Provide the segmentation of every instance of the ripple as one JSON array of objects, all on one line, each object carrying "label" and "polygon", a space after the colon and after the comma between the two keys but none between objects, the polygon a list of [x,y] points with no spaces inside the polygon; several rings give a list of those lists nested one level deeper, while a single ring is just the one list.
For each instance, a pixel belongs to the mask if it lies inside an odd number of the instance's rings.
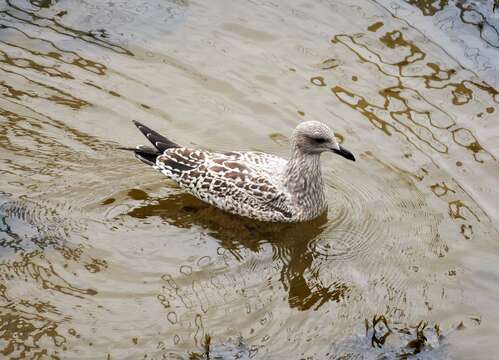
[{"label": "ripple", "polygon": [[[399,172],[381,166],[371,159],[372,175],[360,174],[353,174],[347,169],[341,169],[341,178],[332,173],[327,175],[327,183],[330,188],[334,188],[331,200],[330,220],[328,221],[327,228],[317,241],[310,243],[310,250],[327,259],[344,260],[356,257],[364,258],[376,254],[375,248],[390,238],[406,239],[413,237],[412,229],[416,227],[425,227],[434,216],[426,204],[424,195],[417,190],[411,179]],[[414,223],[414,214],[422,215]],[[412,245],[419,246],[417,240],[413,238]],[[402,247],[406,244],[402,241],[395,246]],[[383,177],[374,174],[380,174],[383,173]],[[401,228],[406,233],[400,233]],[[436,232],[435,226],[432,231]],[[396,227],[397,233],[393,232]]]},{"label": "ripple", "polygon": [[[76,221],[72,221],[70,217],[61,217],[58,213],[58,209],[39,204],[33,201],[21,200],[14,200],[8,194],[0,193],[0,246],[14,252],[23,251],[30,251],[36,249],[44,249],[51,246],[62,245],[71,237],[83,231],[84,227]],[[1,255],[7,254],[4,250]]]}]

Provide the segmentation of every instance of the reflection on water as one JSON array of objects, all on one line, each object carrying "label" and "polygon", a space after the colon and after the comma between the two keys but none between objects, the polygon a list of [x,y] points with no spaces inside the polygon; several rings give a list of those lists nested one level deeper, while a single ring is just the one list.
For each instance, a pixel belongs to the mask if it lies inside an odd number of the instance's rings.
[{"label": "reflection on water", "polygon": [[[134,209],[127,214],[138,219],[146,219],[152,216],[158,216],[170,224],[182,228],[200,227],[205,232],[219,241],[221,247],[229,252],[240,261],[244,261],[242,248],[258,254],[263,243],[271,245],[273,255],[272,259],[281,264],[280,275],[280,280],[284,289],[288,292],[288,301],[291,308],[296,308],[300,310],[307,310],[313,307],[317,308],[329,301],[340,301],[348,291],[348,287],[344,284],[322,284],[318,278],[311,273],[311,265],[318,254],[314,254],[312,244],[323,231],[327,220],[325,215],[313,221],[302,224],[278,224],[258,222],[228,214],[204,203],[187,194],[181,194],[162,199],[152,204]],[[306,273],[311,276],[307,278]]]},{"label": "reflection on water", "polygon": [[[303,3],[248,1],[203,4],[199,2],[142,0],[80,1],[8,0],[0,4],[0,310],[0,354],[7,359],[54,358],[116,359],[259,358],[359,359],[364,358],[484,358],[497,351],[499,274],[497,165],[499,35],[495,2],[370,0]],[[220,150],[255,149],[286,155],[289,134],[299,121],[318,119],[330,124],[343,144],[360,155],[354,166],[325,155],[323,161],[329,211],[322,217],[306,224],[265,224],[226,214],[193,198],[115,147],[140,141],[130,119],[142,120],[178,142]]]}]

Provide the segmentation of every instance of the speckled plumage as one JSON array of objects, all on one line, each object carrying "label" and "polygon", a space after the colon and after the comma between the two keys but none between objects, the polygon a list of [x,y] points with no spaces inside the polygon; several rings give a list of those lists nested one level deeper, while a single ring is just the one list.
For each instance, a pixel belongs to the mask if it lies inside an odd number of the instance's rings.
[{"label": "speckled plumage", "polygon": [[263,221],[282,222],[296,222],[310,220],[322,214],[327,208],[320,162],[320,153],[329,150],[339,153],[343,151],[354,157],[337,144],[332,133],[326,125],[318,122],[306,122],[299,125],[293,133],[291,141],[291,158],[287,160],[261,152],[241,152],[237,151],[221,153],[183,147],[172,142],[142,124],[135,122],[140,131],[152,142],[156,149],[140,146],[133,150],[138,158],[161,172],[169,178],[175,181],[184,189],[200,199],[221,209],[231,213]]}]

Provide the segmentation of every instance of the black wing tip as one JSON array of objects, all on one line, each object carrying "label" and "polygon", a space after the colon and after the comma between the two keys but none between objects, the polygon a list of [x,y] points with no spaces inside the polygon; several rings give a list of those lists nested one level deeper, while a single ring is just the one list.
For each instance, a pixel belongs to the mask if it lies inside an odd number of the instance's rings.
[{"label": "black wing tip", "polygon": [[147,126],[140,122],[136,120],[132,120],[133,123],[138,129],[146,138],[150,139],[148,135],[149,135],[153,134],[157,136],[162,136]]},{"label": "black wing tip", "polygon": [[161,155],[161,153],[155,149],[152,148],[139,145],[140,146],[134,147],[136,148],[130,147],[117,147],[117,150],[121,150],[130,151],[134,152],[135,157],[148,165],[153,166],[156,164],[156,160],[159,155]]},{"label": "black wing tip", "polygon": [[136,120],[132,120],[132,122],[133,122],[135,126],[140,127],[140,126],[144,126],[143,124]]},{"label": "black wing tip", "polygon": [[160,152],[164,152],[166,150],[170,148],[177,148],[181,146],[163,136],[157,132],[153,130],[147,126],[136,120],[131,120],[134,124],[139,130]]},{"label": "black wing tip", "polygon": [[135,157],[139,160],[148,165],[153,166],[155,165],[155,159],[151,158],[150,154],[147,154],[135,152]]}]

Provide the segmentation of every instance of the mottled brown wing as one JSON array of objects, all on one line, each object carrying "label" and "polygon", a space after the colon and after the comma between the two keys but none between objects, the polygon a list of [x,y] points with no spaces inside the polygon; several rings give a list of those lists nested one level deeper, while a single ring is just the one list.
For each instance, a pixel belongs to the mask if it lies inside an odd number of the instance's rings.
[{"label": "mottled brown wing", "polygon": [[259,166],[255,165],[254,161],[244,162],[244,153],[232,153],[222,154],[184,148],[169,149],[158,158],[156,165],[165,175],[175,180],[184,188],[202,200],[229,211],[236,206],[244,204],[248,205],[257,211],[280,211],[286,218],[292,215],[286,207],[286,197],[273,182],[268,171],[261,171]]}]

